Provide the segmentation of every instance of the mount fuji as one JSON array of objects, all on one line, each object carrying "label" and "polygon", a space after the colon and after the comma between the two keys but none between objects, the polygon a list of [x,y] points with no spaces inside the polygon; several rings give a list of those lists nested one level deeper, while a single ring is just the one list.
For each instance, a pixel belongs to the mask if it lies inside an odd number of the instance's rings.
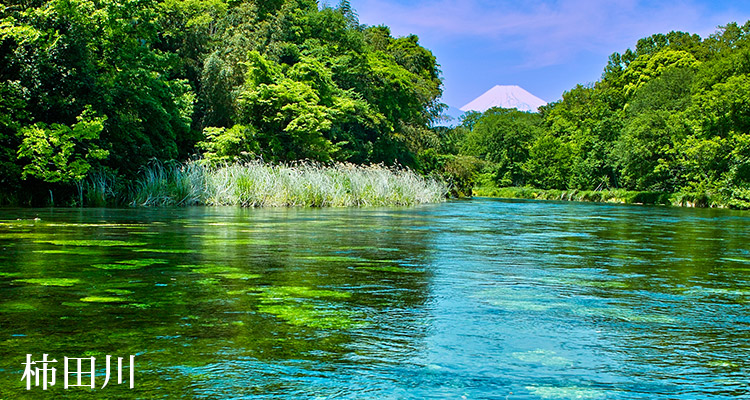
[{"label": "mount fuji", "polygon": [[515,108],[521,111],[537,112],[539,107],[547,104],[545,101],[535,96],[524,89],[516,85],[497,85],[459,109],[464,112],[473,111],[484,112],[492,107],[509,108]]}]

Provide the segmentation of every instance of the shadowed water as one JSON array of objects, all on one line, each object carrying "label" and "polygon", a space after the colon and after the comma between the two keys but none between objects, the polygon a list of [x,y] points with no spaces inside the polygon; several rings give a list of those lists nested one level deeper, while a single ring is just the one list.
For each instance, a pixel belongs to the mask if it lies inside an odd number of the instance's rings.
[{"label": "shadowed water", "polygon": [[[750,396],[750,213],[718,210],[476,199],[410,208],[278,209],[203,208],[169,209],[0,209],[0,398],[281,398],[614,399],[702,399]],[[123,357],[136,355],[135,389],[111,382],[105,389],[62,388],[62,357],[97,357],[97,386],[104,382],[104,356]],[[43,352],[58,360],[57,384],[45,392],[21,380],[27,353],[40,360]]]}]

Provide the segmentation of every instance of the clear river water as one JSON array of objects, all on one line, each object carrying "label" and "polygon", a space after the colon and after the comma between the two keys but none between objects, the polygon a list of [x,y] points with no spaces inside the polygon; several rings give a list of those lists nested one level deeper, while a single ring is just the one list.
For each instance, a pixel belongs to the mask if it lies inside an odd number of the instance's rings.
[{"label": "clear river water", "polygon": [[[475,199],[407,208],[254,209],[226,208],[126,209],[0,209],[0,398],[225,399],[709,399],[750,397],[750,213],[726,210]],[[56,383],[45,390],[24,372],[43,372],[43,353],[55,361]],[[129,384],[129,356],[134,356],[133,389]],[[117,357],[123,357],[121,382],[117,380]],[[111,358],[110,380],[105,384],[108,354]],[[64,387],[65,364],[69,364],[68,387]],[[87,386],[93,369],[96,388]]]}]

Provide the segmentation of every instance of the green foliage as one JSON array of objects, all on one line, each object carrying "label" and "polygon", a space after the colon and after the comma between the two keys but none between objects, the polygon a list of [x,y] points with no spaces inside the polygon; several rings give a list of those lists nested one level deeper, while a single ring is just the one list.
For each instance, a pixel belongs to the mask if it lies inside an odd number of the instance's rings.
[{"label": "green foliage", "polygon": [[[51,187],[71,197],[78,191],[77,203],[100,205],[123,199],[127,181],[141,173],[135,191],[144,195],[136,204],[191,204],[205,201],[206,176],[195,165],[168,162],[202,155],[205,168],[255,158],[273,162],[315,161],[400,164],[448,180],[455,195],[469,194],[471,186],[530,185],[541,188],[587,192],[605,189],[683,193],[679,203],[746,207],[750,180],[750,24],[729,23],[705,39],[683,32],[656,34],[639,40],[633,49],[611,55],[599,83],[572,88],[558,102],[542,107],[539,114],[497,109],[464,115],[460,126],[451,129],[431,128],[443,109],[441,73],[433,53],[421,46],[416,35],[394,38],[387,26],[361,26],[349,0],[322,7],[312,0],[237,1],[221,0],[100,1],[86,0],[21,1],[0,9],[0,184],[11,189],[0,196],[1,203],[18,195],[51,194]],[[239,168],[222,172],[239,180],[235,183],[223,182],[238,204],[265,204],[266,198],[253,197],[258,177]],[[335,196],[313,189],[296,193],[308,204],[328,204]],[[375,191],[373,203],[407,190],[394,184],[388,193]],[[362,183],[364,193],[373,189],[371,183]]]},{"label": "green foliage", "polygon": [[750,76],[746,74],[741,75],[730,77],[726,82],[716,84],[709,90],[695,96],[696,107],[691,112],[699,125],[695,127],[696,133],[703,136],[714,135],[726,137],[739,133],[750,133]]},{"label": "green foliage", "polygon": [[451,191],[453,195],[459,197],[470,196],[473,184],[476,180],[478,175],[486,163],[471,156],[459,155],[450,155],[445,158],[440,172],[451,187]]},{"label": "green foliage", "polygon": [[464,146],[464,153],[492,163],[496,166],[496,179],[503,186],[523,185],[525,180],[523,166],[529,155],[529,143],[542,132],[541,117],[537,114],[496,108],[492,108],[484,113],[467,135]]},{"label": "green foliage", "polygon": [[[434,113],[441,87],[436,61],[430,52],[419,46],[416,36],[394,40],[387,29],[363,28],[356,20],[356,15],[348,2],[342,2],[336,9],[289,1],[270,14],[258,16],[258,10],[244,9],[242,18],[255,20],[256,24],[234,23],[220,26],[216,36],[220,38],[215,51],[206,59],[201,80],[203,91],[199,97],[204,116],[204,126],[229,127],[239,123],[255,130],[260,154],[265,160],[288,161],[307,158],[320,161],[347,160],[360,163],[379,162],[411,164],[420,150],[411,136],[423,134]],[[228,14],[239,13],[239,7],[229,9]],[[374,36],[378,37],[377,46],[370,44]]]},{"label": "green foliage", "polygon": [[79,181],[85,177],[91,167],[89,160],[101,160],[106,158],[109,152],[89,143],[99,138],[105,118],[98,118],[91,115],[90,109],[78,117],[78,122],[71,127],[59,124],[54,124],[48,127],[43,123],[38,123],[30,127],[25,127],[21,129],[23,140],[18,152],[19,158],[26,158],[31,161],[23,169],[23,177],[30,175],[45,181],[53,183],[59,182],[63,183]]},{"label": "green foliage", "polygon": [[255,132],[243,125],[235,125],[230,128],[221,128],[209,127],[204,129],[205,140],[200,142],[195,146],[203,151],[204,159],[211,164],[216,164],[232,162],[244,159],[253,159],[259,152],[259,146],[257,142],[254,138]]},{"label": "green foliage", "polygon": [[248,70],[247,78],[238,99],[238,121],[258,130],[258,136],[265,156],[272,161],[287,161],[301,159],[311,159],[321,161],[328,161],[334,149],[332,142],[322,134],[331,129],[336,112],[326,104],[334,99],[322,97],[331,92],[332,81],[326,70],[315,60],[300,61],[283,74],[278,66],[274,65],[258,53],[253,52],[247,64]]},{"label": "green foliage", "polygon": [[[21,141],[18,132],[22,121],[26,121],[28,116],[25,108],[27,103],[26,98],[26,92],[22,86],[18,82],[5,81],[7,82],[0,82],[0,186],[11,188],[17,187],[22,173],[22,168],[17,162],[17,150]],[[0,198],[0,203],[3,203],[2,198]]]},{"label": "green foliage", "polygon": [[651,110],[663,110],[672,112],[686,110],[692,101],[691,92],[691,87],[695,74],[694,70],[687,68],[668,68],[658,77],[649,81],[636,91],[626,108],[628,113],[632,115]]},{"label": "green foliage", "polygon": [[696,68],[699,62],[694,55],[685,51],[668,49],[652,54],[640,56],[635,60],[629,64],[623,75],[624,79],[626,83],[624,88],[627,95],[631,95],[638,89],[651,80],[659,76],[667,70],[674,68]]},{"label": "green foliage", "polygon": [[[470,156],[485,162],[474,168],[470,179],[475,194],[533,198],[567,199],[749,208],[750,178],[750,21],[742,26],[731,22],[706,39],[683,32],[656,34],[638,41],[635,49],[612,54],[600,81],[588,86],[579,85],[564,94],[562,100],[542,107],[539,115],[520,113],[514,110],[492,110],[464,115],[462,125],[447,132],[436,130],[438,143],[419,153],[424,164],[446,176],[447,157]],[[504,186],[530,186],[505,190]],[[452,143],[460,143],[458,152]]]},{"label": "green foliage", "polygon": [[570,175],[573,162],[571,144],[565,142],[554,136],[548,134],[538,136],[531,145],[528,158],[523,165],[523,169],[528,178],[528,183],[533,186],[546,189],[564,187],[567,185],[567,180]]},{"label": "green foliage", "polygon": [[[334,9],[311,0],[262,1],[194,0],[131,1],[52,0],[43,2],[23,2],[0,10],[0,181],[17,191],[46,194],[50,182],[73,193],[72,182],[78,182],[78,192],[97,192],[85,202],[100,204],[108,202],[104,181],[130,181],[149,160],[186,160],[200,153],[211,163],[253,157],[274,161],[313,160],[395,164],[417,166],[417,156],[433,133],[427,128],[439,113],[442,84],[436,59],[413,35],[395,39],[385,27],[371,28],[360,25],[350,1],[341,1]],[[77,117],[89,107],[97,115],[107,115],[97,138],[76,138]],[[117,179],[98,179],[98,186],[82,178],[93,171],[106,170]],[[33,176],[39,179],[20,183],[22,176]],[[110,151],[104,160],[96,149]]]},{"label": "green foliage", "polygon": [[163,206],[182,206],[202,204],[203,189],[207,183],[203,167],[197,163],[180,164],[176,163],[165,164],[155,160],[143,169],[142,175],[135,182],[133,198],[131,204],[135,205],[146,206],[158,205]]},{"label": "green foliage", "polygon": [[194,94],[187,80],[176,77],[177,55],[157,49],[160,39],[156,22],[157,11],[153,3],[126,1],[101,3],[85,0],[54,0],[38,7],[28,7],[4,19],[0,33],[6,66],[0,72],[0,81],[18,82],[19,92],[25,94],[24,112],[29,116],[28,127],[40,123],[50,126],[54,124],[72,125],[82,110],[87,107],[99,114],[108,116],[100,136],[101,147],[112,151],[107,165],[131,173],[151,157],[168,158],[176,157],[190,145],[190,127]]},{"label": "green foliage", "polygon": [[652,112],[639,114],[630,120],[615,144],[613,155],[616,165],[621,174],[620,181],[621,185],[638,190],[663,190],[668,191],[673,188],[666,187],[668,175],[665,165],[667,159],[672,152],[671,143],[672,130],[669,124],[669,114],[665,112],[653,111]]}]

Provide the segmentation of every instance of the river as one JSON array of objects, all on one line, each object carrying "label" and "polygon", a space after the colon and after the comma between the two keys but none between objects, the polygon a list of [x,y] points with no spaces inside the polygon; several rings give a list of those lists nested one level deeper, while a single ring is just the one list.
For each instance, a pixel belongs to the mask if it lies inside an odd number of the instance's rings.
[{"label": "river", "polygon": [[[407,208],[250,209],[234,208],[106,209],[0,209],[0,398],[72,398],[321,399],[716,399],[750,396],[750,212],[600,204],[473,199]],[[45,389],[24,378],[27,353],[36,362],[45,354],[55,361],[57,383]],[[95,388],[72,384],[79,375],[69,375],[69,387],[64,387],[64,357],[84,359],[83,366],[73,370],[90,372],[89,359],[95,361]],[[123,381],[116,380],[117,357],[123,357]],[[129,384],[130,355],[135,362],[133,388]],[[104,385],[108,354],[112,360],[109,383]]]}]

